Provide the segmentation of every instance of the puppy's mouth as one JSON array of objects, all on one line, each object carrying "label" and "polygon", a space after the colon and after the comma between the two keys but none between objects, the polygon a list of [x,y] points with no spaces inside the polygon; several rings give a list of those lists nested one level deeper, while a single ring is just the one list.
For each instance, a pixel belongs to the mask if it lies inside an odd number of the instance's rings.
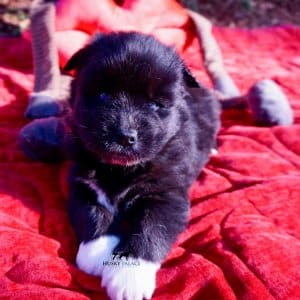
[{"label": "puppy's mouth", "polygon": [[113,151],[105,152],[105,151],[101,153],[101,160],[105,163],[116,165],[126,166],[130,166],[135,165],[140,163],[141,161],[138,155],[136,154],[130,153],[126,153]]}]

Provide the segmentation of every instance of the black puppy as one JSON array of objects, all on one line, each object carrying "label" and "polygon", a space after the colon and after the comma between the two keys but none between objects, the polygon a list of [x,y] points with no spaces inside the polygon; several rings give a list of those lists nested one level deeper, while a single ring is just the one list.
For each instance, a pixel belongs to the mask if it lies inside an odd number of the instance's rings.
[{"label": "black puppy", "polygon": [[75,54],[66,65],[65,70],[77,69],[77,74],[73,82],[71,102],[72,112],[70,120],[78,145],[70,147],[75,162],[70,178],[70,194],[69,211],[72,224],[81,243],[77,256],[77,263],[80,268],[88,273],[102,276],[102,284],[112,299],[137,299],[150,298],[155,288],[155,274],[177,236],[185,229],[189,214],[189,203],[187,193],[189,187],[207,161],[211,150],[214,146],[216,134],[219,126],[218,103],[207,90],[200,86],[190,74],[174,49],[163,45],[150,36],[134,33],[114,33],[99,36],[90,44]]},{"label": "black puppy", "polygon": [[155,275],[175,239],[185,229],[189,214],[188,189],[208,160],[210,152],[214,146],[219,124],[219,114],[218,103],[208,91],[197,83],[174,50],[162,44],[150,36],[132,32],[100,35],[90,44],[75,54],[66,65],[66,71],[76,69],[76,75],[72,85],[71,106],[69,121],[72,130],[65,140],[66,150],[74,162],[69,181],[70,188],[69,211],[71,221],[80,242],[76,261],[80,268],[90,274],[102,276],[102,283],[111,299],[137,299],[150,298],[155,288]]}]

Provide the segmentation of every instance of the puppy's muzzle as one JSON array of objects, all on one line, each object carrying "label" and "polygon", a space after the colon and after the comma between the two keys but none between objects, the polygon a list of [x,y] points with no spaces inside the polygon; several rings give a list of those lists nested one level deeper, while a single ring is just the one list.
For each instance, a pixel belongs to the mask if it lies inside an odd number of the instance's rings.
[{"label": "puppy's muzzle", "polygon": [[132,129],[128,129],[130,130],[122,130],[119,135],[119,142],[122,146],[127,147],[133,147],[137,142],[138,138],[137,131]]}]

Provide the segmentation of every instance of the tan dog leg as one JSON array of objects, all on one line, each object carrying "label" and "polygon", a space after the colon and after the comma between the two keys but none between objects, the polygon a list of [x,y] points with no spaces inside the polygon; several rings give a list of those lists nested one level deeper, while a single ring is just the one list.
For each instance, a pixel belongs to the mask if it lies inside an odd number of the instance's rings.
[{"label": "tan dog leg", "polygon": [[210,21],[196,12],[187,9],[188,14],[192,19],[196,27],[197,34],[203,50],[204,62],[210,77],[213,82],[215,90],[221,92],[224,96],[229,97],[236,97],[240,94],[238,89],[229,75],[226,71],[223,62],[221,51],[215,39],[212,34],[212,26]]},{"label": "tan dog leg", "polygon": [[30,16],[31,22],[32,44],[34,71],[34,89],[29,98],[29,104],[26,111],[25,116],[32,119],[58,115],[64,110],[64,101],[67,97],[68,91],[61,92],[69,85],[68,81],[71,81],[67,78],[63,78],[60,74],[57,49],[55,42],[55,2],[45,2],[42,0],[33,0],[31,7],[31,12]]},{"label": "tan dog leg", "polygon": [[202,46],[205,65],[214,85],[215,90],[214,92],[216,96],[220,101],[223,109],[238,109],[248,107],[255,122],[258,124],[266,126],[281,125],[289,125],[293,124],[293,113],[288,100],[285,94],[275,82],[269,79],[260,81],[250,88],[248,92],[244,95],[240,95],[238,90],[233,81],[225,69],[221,52],[219,47],[212,34],[212,26],[209,20],[195,12],[188,10],[188,12],[195,24],[199,40]]}]

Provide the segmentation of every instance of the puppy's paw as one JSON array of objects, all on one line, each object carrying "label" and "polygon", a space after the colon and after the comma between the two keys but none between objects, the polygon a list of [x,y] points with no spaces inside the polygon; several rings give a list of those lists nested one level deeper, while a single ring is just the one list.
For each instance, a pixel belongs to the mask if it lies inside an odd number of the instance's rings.
[{"label": "puppy's paw", "polygon": [[57,100],[51,96],[46,93],[48,92],[35,92],[30,95],[29,99],[29,103],[25,113],[25,117],[30,119],[45,118],[51,116],[57,116],[64,112],[66,108],[66,102],[59,100]]},{"label": "puppy's paw", "polygon": [[101,275],[106,261],[110,260],[113,250],[117,246],[119,242],[119,238],[115,236],[111,235],[112,236],[101,236],[98,238],[85,243],[84,241],[80,244],[76,259],[77,266],[83,271],[89,274],[99,276]]},{"label": "puppy's paw", "polygon": [[140,258],[135,259],[130,257],[128,258],[123,257],[118,260],[114,259],[110,262],[107,263],[102,272],[102,287],[106,287],[107,293],[112,300],[137,300],[150,299],[155,289],[155,283],[156,273],[160,266],[160,264],[144,260]]}]

